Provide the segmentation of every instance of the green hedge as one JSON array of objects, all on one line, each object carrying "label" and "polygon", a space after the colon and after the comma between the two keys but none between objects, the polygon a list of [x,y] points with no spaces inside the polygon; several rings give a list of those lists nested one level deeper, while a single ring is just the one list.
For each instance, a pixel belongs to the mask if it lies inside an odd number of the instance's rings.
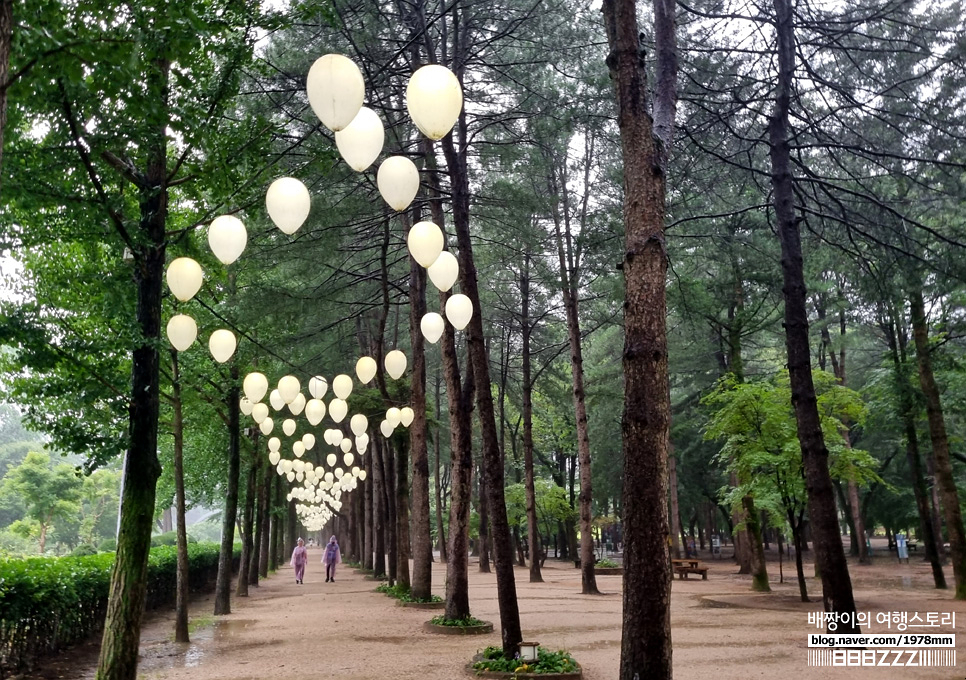
[{"label": "green hedge", "polygon": [[[29,666],[40,657],[87,638],[102,628],[105,616],[114,552],[89,556],[50,558],[0,559],[0,677]],[[175,547],[151,548],[148,568],[146,606],[152,608],[173,603],[175,596],[177,554]],[[194,543],[188,545],[189,561],[189,588],[193,591],[206,589],[216,579],[219,545],[214,543]],[[241,552],[236,548],[233,561],[236,567]]]}]

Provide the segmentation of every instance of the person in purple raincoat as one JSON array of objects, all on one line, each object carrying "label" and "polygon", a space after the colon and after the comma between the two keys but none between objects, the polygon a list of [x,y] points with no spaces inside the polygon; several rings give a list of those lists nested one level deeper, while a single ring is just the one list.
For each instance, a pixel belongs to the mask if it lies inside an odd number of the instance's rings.
[{"label": "person in purple raincoat", "polygon": [[303,539],[299,537],[296,547],[293,552],[291,560],[291,564],[294,568],[296,581],[297,584],[302,584],[304,575],[305,567],[307,563],[307,551],[304,545]]},{"label": "person in purple raincoat", "polygon": [[326,582],[334,582],[334,578],[336,570],[336,565],[342,561],[341,556],[341,551],[339,545],[335,536],[331,536],[329,543],[324,547],[322,562],[326,567]]}]

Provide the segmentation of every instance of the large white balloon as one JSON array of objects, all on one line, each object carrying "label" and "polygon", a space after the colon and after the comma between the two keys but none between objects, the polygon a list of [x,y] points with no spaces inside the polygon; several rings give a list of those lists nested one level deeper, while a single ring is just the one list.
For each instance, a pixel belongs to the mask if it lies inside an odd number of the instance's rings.
[{"label": "large white balloon", "polygon": [[296,427],[296,423],[294,419],[284,419],[282,426],[283,431],[286,436],[290,436],[295,433]]},{"label": "large white balloon", "polygon": [[467,326],[473,315],[473,306],[471,301],[466,295],[460,294],[455,294],[448,299],[445,306],[446,317],[457,330],[462,330]]},{"label": "large white balloon", "polygon": [[427,65],[418,69],[411,77],[406,90],[406,103],[410,116],[421,132],[431,139],[439,140],[450,131],[457,120],[463,104],[462,90],[459,81],[452,71],[440,65]]},{"label": "large white balloon", "polygon": [[234,335],[230,330],[224,329],[220,329],[213,332],[209,339],[209,350],[215,360],[219,363],[223,363],[229,360],[234,353],[237,346],[237,342]]},{"label": "large white balloon", "polygon": [[280,453],[276,450],[272,450],[269,455],[269,459],[270,463],[274,466],[279,464],[280,458]]},{"label": "large white balloon", "polygon": [[268,447],[270,451],[278,451],[280,448],[281,442],[278,437],[271,437],[268,441]]},{"label": "large white balloon", "polygon": [[307,94],[312,109],[324,125],[331,130],[337,132],[343,129],[351,123],[362,106],[365,93],[365,84],[359,68],[347,57],[337,54],[327,54],[315,61],[309,71],[307,78]]},{"label": "large white balloon", "polygon": [[359,358],[356,364],[356,374],[359,380],[363,384],[367,384],[372,380],[376,373],[378,367],[376,361],[372,357],[364,356]]},{"label": "large white balloon", "polygon": [[396,211],[404,211],[411,204],[417,193],[420,185],[419,173],[414,163],[409,159],[403,156],[393,156],[388,158],[380,165],[377,175],[377,186],[384,200]]},{"label": "large white balloon", "polygon": [[444,246],[444,239],[442,231],[435,223],[427,221],[421,221],[411,227],[407,237],[407,246],[412,257],[423,267],[430,267],[440,255]]},{"label": "large white balloon", "polygon": [[267,436],[272,432],[274,425],[273,419],[269,417],[265,417],[259,425],[260,430],[262,434]]},{"label": "large white balloon", "polygon": [[286,375],[279,380],[278,385],[278,391],[285,404],[291,403],[296,397],[300,390],[300,384],[297,378],[291,375]]},{"label": "large white balloon", "polygon": [[458,277],[459,271],[459,266],[457,258],[450,251],[442,251],[434,262],[428,267],[427,272],[432,283],[441,291],[449,291],[455,283]]},{"label": "large white balloon", "polygon": [[357,436],[364,434],[368,426],[368,418],[363,414],[354,414],[350,420],[350,430]]},{"label": "large white balloon", "polygon": [[260,402],[267,392],[268,386],[267,378],[261,373],[255,372],[247,374],[243,382],[243,390],[247,398],[254,403]]},{"label": "large white balloon", "polygon": [[399,379],[405,372],[407,364],[407,359],[405,354],[399,350],[393,350],[385,355],[384,363],[387,373],[394,379]]},{"label": "large white balloon", "polygon": [[316,442],[315,434],[309,433],[305,433],[302,438],[302,442],[306,450],[309,450],[313,448]]},{"label": "large white balloon", "polygon": [[420,322],[420,327],[422,334],[427,341],[432,344],[438,342],[444,330],[445,323],[442,316],[435,312],[429,312],[423,316]]},{"label": "large white balloon", "polygon": [[348,409],[346,402],[340,399],[333,399],[330,403],[328,408],[329,410],[329,415],[333,422],[338,423],[342,421],[345,417],[347,415]]},{"label": "large white balloon", "polygon": [[283,177],[274,181],[270,186],[266,194],[266,207],[270,217],[277,227],[284,233],[290,235],[296,232],[306,220],[311,208],[311,199],[308,190],[302,182],[297,179],[289,177]]},{"label": "large white balloon", "polygon": [[394,426],[390,424],[388,420],[383,420],[380,424],[380,430],[383,436],[387,438],[391,436],[394,430]]},{"label": "large white balloon", "polygon": [[[335,465],[337,461],[337,456],[333,453],[329,453],[326,458],[326,462],[329,467],[331,467]],[[326,473],[325,477],[328,478],[331,473]]]},{"label": "large white balloon", "polygon": [[334,134],[337,147],[342,157],[350,167],[359,172],[363,172],[374,162],[381,152],[384,144],[385,134],[383,123],[375,112],[366,107],[362,107],[350,124]]},{"label": "large white balloon", "polygon": [[321,376],[314,376],[309,381],[309,391],[311,396],[316,399],[322,399],[328,388],[328,384],[325,378]]},{"label": "large white balloon", "polygon": [[167,267],[166,277],[169,288],[178,300],[185,302],[189,300],[200,290],[203,280],[203,274],[201,266],[194,260],[186,257],[174,259]]},{"label": "large white balloon", "polygon": [[251,415],[256,424],[260,424],[269,416],[269,406],[263,403],[257,403],[253,406]]},{"label": "large white balloon", "polygon": [[301,458],[305,451],[305,446],[301,441],[297,441],[293,443],[292,447],[294,455],[298,458]]},{"label": "large white balloon", "polygon": [[354,455],[350,452],[345,452],[343,456],[343,462],[347,467],[351,466],[354,460]]},{"label": "large white balloon", "polygon": [[386,412],[386,420],[394,429],[400,424],[401,420],[401,410],[396,407],[390,407]]},{"label": "large white balloon", "polygon": [[242,414],[247,416],[251,415],[254,404],[244,396],[239,401],[239,407]]},{"label": "large white balloon", "polygon": [[347,399],[351,393],[353,386],[351,377],[345,374],[340,374],[333,379],[332,386],[333,392],[338,399],[343,400]]},{"label": "large white balloon", "polygon": [[361,469],[359,473],[358,478],[363,481],[367,478],[367,472],[365,469]]},{"label": "large white balloon", "polygon": [[218,260],[227,265],[235,261],[243,252],[247,243],[247,231],[240,219],[231,215],[221,215],[212,221],[208,230],[208,239],[209,247]]},{"label": "large white balloon", "polygon": [[184,314],[179,314],[171,317],[166,327],[166,334],[172,346],[179,351],[185,351],[193,344],[197,336],[197,325],[193,318]]},{"label": "large white balloon", "polygon": [[340,443],[340,447],[344,454],[351,451],[352,445],[352,441],[348,438],[344,438]]},{"label": "large white balloon", "polygon": [[319,399],[315,399],[313,398],[306,403],[305,409],[305,417],[312,426],[315,426],[319,424],[325,416],[326,410],[325,404]]},{"label": "large white balloon", "polygon": [[400,409],[400,423],[405,427],[409,427],[413,421],[415,416],[414,410],[411,407],[407,406]]},{"label": "large white balloon", "polygon": [[282,397],[278,389],[273,389],[269,396],[269,401],[273,409],[277,411],[282,409],[285,405],[284,399]]},{"label": "large white balloon", "polygon": [[289,410],[293,415],[297,416],[301,414],[307,403],[304,395],[300,391],[294,400],[291,401],[288,405]]}]

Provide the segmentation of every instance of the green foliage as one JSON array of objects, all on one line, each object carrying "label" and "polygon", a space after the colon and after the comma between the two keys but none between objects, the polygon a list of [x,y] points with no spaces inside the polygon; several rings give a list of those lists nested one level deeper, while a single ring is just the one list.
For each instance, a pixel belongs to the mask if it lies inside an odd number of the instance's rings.
[{"label": "green foliage", "polygon": [[70,552],[70,557],[81,557],[95,555],[99,552],[95,547],[89,544],[80,544]]},{"label": "green foliage", "polygon": [[496,646],[491,646],[484,649],[480,654],[482,660],[475,662],[472,667],[478,671],[489,671],[509,673],[526,673],[541,674],[574,672],[577,667],[577,662],[570,654],[562,650],[552,652],[541,647],[537,648],[537,660],[533,662],[522,661],[519,657],[513,658],[505,658],[502,647]]},{"label": "green foliage", "polygon": [[376,587],[376,591],[387,595],[403,602],[420,603],[424,603],[443,602],[442,598],[436,595],[431,595],[430,599],[419,599],[412,596],[410,588],[400,583],[390,587],[387,582]]},{"label": "green foliage", "polygon": [[614,561],[609,559],[602,559],[595,562],[595,567],[604,568],[619,568],[621,565]]},{"label": "green foliage", "polygon": [[[39,552],[44,552],[47,533],[54,522],[76,517],[80,511],[80,501],[83,482],[71,465],[64,463],[53,465],[49,454],[32,451],[24,458],[21,464],[8,470],[0,485],[0,497],[7,499],[16,499],[22,504],[26,518],[38,526]],[[22,534],[23,523],[12,530]]]},{"label": "green foliage", "polygon": [[116,551],[117,543],[115,538],[109,538],[105,539],[98,543],[97,548],[98,552],[112,552]]},{"label": "green foliage", "polygon": [[440,615],[432,618],[430,621],[431,624],[439,626],[464,627],[469,627],[482,626],[487,623],[470,615],[457,619],[449,619],[444,615]]},{"label": "green foliage", "polygon": [[[548,535],[552,534],[557,522],[564,522],[570,519],[576,519],[577,513],[575,509],[570,506],[566,490],[549,479],[540,478],[534,480],[535,500],[535,508],[538,522],[541,526],[542,533]],[[505,491],[508,517],[511,526],[527,526],[525,486],[521,483],[508,486]]]},{"label": "green foliage", "polygon": [[[22,669],[43,654],[48,654],[88,637],[103,625],[110,583],[110,574],[114,559],[114,553],[103,553],[98,555],[55,558],[0,559],[0,673]],[[174,547],[153,548],[150,554],[147,577],[147,607],[155,607],[173,602],[175,592],[177,555]],[[189,586],[194,592],[205,588],[216,576],[219,551],[217,543],[189,545]],[[236,550],[235,559],[240,558],[240,551]]]}]

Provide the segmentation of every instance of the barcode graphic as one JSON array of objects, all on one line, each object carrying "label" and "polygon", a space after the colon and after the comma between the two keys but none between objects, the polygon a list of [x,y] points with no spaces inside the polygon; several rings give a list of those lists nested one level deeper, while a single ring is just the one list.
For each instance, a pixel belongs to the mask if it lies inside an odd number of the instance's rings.
[{"label": "barcode graphic", "polygon": [[938,649],[896,650],[874,649],[808,649],[808,666],[829,667],[877,666],[926,667],[956,667],[956,650]]}]

